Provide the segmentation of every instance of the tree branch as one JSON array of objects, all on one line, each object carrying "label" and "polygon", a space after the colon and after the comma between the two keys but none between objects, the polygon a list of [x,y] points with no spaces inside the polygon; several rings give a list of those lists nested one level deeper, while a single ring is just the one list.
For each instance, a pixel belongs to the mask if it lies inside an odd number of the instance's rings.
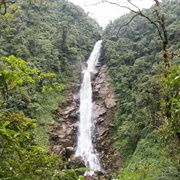
[{"label": "tree branch", "polygon": [[90,6],[97,5],[103,2],[103,0],[100,1],[96,3],[90,4],[85,4],[84,2],[84,6]]},{"label": "tree branch", "polygon": [[[134,18],[139,15],[140,16],[148,20],[150,23],[154,25],[162,42],[162,44],[163,54],[165,67],[164,76],[166,78],[168,74],[168,70],[170,69],[170,56],[168,52],[168,37],[165,22],[164,14],[162,9],[161,4],[159,0],[153,0],[155,3],[155,10],[152,12],[156,14],[156,18],[155,20],[151,19],[148,15],[144,14],[137,5],[133,4],[131,0],[126,0],[127,5],[122,5],[120,3],[114,2],[107,0],[103,0],[100,2],[105,2],[110,4],[115,5],[119,7],[124,8],[135,14],[128,22],[119,28],[117,36],[122,28],[123,27],[129,25]],[[135,11],[133,8],[130,7],[135,7]],[[130,6],[128,6],[129,3]]]},{"label": "tree branch", "polygon": [[[12,1],[10,1],[0,0],[0,13],[1,15],[5,15],[7,12],[7,4],[12,4],[16,3],[16,0]],[[1,12],[2,7],[4,10],[4,12]]]},{"label": "tree branch", "polygon": [[122,28],[130,24],[135,17],[139,15],[137,14],[135,14],[127,23],[123,25],[119,28],[116,36],[118,36],[119,33]]},{"label": "tree branch", "polygon": [[[161,39],[161,40],[165,40],[164,39],[162,35],[161,30],[157,23],[149,17],[144,14],[138,7],[129,0],[126,1],[137,9],[137,11],[132,9],[132,8],[129,7],[124,5],[121,5],[115,2],[107,1],[109,0],[105,0],[100,2],[107,2],[107,3],[115,5],[119,7],[127,9],[136,14],[130,21],[130,22],[127,23],[127,26],[134,18],[135,17],[139,15],[142,17],[143,17],[149,21],[149,22],[155,26]],[[122,30],[122,27],[118,30],[118,34],[121,28]],[[156,2],[156,1],[158,2],[157,0],[153,0]],[[124,24],[123,26],[125,26]]]},{"label": "tree branch", "polygon": [[107,0],[103,0],[100,2],[105,2],[110,4],[115,5],[119,7],[127,9],[131,11],[132,12],[136,13],[136,11],[135,11],[129,7],[124,5],[120,5],[119,3],[113,2]]},{"label": "tree branch", "polygon": [[132,0],[128,0],[128,4],[129,3],[137,9],[138,9],[139,13],[141,11],[138,6],[137,6],[130,1]]}]

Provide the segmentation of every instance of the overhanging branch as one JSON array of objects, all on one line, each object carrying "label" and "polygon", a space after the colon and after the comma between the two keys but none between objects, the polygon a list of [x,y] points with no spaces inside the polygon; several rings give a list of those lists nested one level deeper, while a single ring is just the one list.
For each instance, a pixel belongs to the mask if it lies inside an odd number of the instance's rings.
[{"label": "overhanging branch", "polygon": [[119,33],[122,28],[130,24],[135,17],[139,15],[137,14],[135,14],[127,23],[123,25],[118,29],[117,35],[117,37]]},{"label": "overhanging branch", "polygon": [[[12,1],[0,0],[0,13],[1,15],[5,15],[7,12],[7,4],[12,4],[16,3],[16,0]],[[2,11],[2,9],[3,9],[3,10]]]},{"label": "overhanging branch", "polygon": [[[118,32],[119,34],[119,32],[122,28],[123,27],[127,25],[129,25],[129,24],[134,18],[135,17],[139,15],[139,16],[143,17],[149,21],[149,22],[155,26],[162,41],[164,41],[164,39],[161,32],[161,28],[160,28],[158,23],[157,23],[149,17],[142,12],[139,7],[131,2],[131,0],[127,0],[127,4],[128,3],[132,6],[136,8],[136,10],[135,10],[131,8],[127,5],[121,5],[120,3],[112,2],[107,0],[104,0],[100,2],[106,2],[110,4],[115,5],[119,7],[124,8],[136,14],[130,19],[130,21],[121,27],[119,28]],[[154,1],[158,3],[158,0],[154,0]]]}]

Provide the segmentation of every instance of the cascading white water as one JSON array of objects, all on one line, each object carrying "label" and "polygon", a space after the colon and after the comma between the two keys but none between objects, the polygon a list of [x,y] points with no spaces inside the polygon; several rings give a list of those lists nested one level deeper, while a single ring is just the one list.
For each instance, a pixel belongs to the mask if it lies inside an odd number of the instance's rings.
[{"label": "cascading white water", "polygon": [[86,172],[85,175],[91,175],[96,171],[100,171],[101,169],[100,162],[97,155],[96,156],[96,151],[93,146],[92,140],[95,126],[92,117],[92,95],[91,78],[91,74],[95,73],[96,72],[96,68],[95,68],[98,62],[98,60],[100,56],[100,52],[102,45],[102,40],[99,40],[95,45],[93,50],[87,62],[87,69],[83,70],[83,80],[81,85],[80,94],[80,110],[79,108],[80,114],[80,118],[78,130],[79,131],[78,138],[77,147],[76,151],[75,156],[79,156],[84,160],[86,167],[91,169],[91,171],[90,172]]}]

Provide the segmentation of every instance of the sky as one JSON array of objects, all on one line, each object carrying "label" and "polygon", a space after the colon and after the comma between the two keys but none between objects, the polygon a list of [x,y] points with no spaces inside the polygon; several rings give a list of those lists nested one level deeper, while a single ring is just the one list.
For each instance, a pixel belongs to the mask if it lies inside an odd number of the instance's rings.
[{"label": "sky", "polygon": [[[128,13],[127,9],[121,8],[115,5],[114,5],[107,3],[97,3],[104,0],[68,0],[75,4],[80,6],[86,11],[84,12],[88,12],[89,16],[90,16],[95,19],[96,19],[100,26],[101,26],[104,28],[110,22],[124,14]],[[153,2],[153,0],[133,0],[132,2],[138,6],[140,8],[148,8],[152,6]],[[126,0],[110,0],[109,1],[118,3],[122,2],[124,6]],[[97,5],[94,5],[95,4]]]}]

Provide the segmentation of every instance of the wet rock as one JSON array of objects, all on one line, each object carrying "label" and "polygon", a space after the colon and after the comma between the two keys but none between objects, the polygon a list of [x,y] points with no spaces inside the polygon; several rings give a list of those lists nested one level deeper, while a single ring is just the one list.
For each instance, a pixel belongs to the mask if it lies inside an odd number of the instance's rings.
[{"label": "wet rock", "polygon": [[77,115],[75,111],[74,111],[69,114],[70,115],[65,117],[68,118],[68,117],[75,120],[76,120],[78,116]]},{"label": "wet rock", "polygon": [[88,180],[112,180],[110,173],[102,171],[98,171],[94,172],[95,173],[91,176],[85,176],[85,178],[83,179]]},{"label": "wet rock", "polygon": [[53,119],[49,124],[49,126],[54,126],[55,122]]},{"label": "wet rock", "polygon": [[83,167],[85,168],[85,164],[81,157],[75,157],[74,161],[73,159],[74,164],[76,164],[76,166],[80,168]]},{"label": "wet rock", "polygon": [[64,147],[61,145],[54,145],[50,148],[51,152],[52,152],[58,155],[61,154],[65,154],[65,152],[66,152]]},{"label": "wet rock", "polygon": [[114,126],[112,122],[113,115],[111,109],[116,107],[116,101],[117,101],[114,93],[109,82],[110,79],[107,74],[107,68],[104,66],[99,69],[99,73],[94,80],[93,85],[93,89],[94,89],[93,93],[95,94],[95,98],[93,99],[94,103],[94,116],[97,120],[97,124],[96,122],[98,132],[96,136],[96,148],[99,154],[100,159],[103,169],[108,173],[101,176],[98,173],[97,177],[95,176],[94,175],[92,179],[105,179],[105,180],[110,178],[110,174],[113,170],[114,173],[117,169],[116,162],[122,161],[119,159],[121,158],[114,158],[114,148],[112,144],[114,141],[113,136],[111,131]]},{"label": "wet rock", "polygon": [[72,146],[73,144],[73,142],[69,139],[60,139],[58,142],[58,143],[63,145],[65,147]]},{"label": "wet rock", "polygon": [[72,107],[67,107],[63,112],[64,115],[67,115],[71,113],[71,112],[76,110],[76,106],[74,105],[70,106]]},{"label": "wet rock", "polygon": [[75,93],[77,94],[73,94],[73,100],[76,102],[78,102],[80,97],[79,93]]},{"label": "wet rock", "polygon": [[99,93],[100,98],[101,97],[105,97],[107,94],[107,93],[109,90],[107,86],[106,86],[102,88],[100,88]]},{"label": "wet rock", "polygon": [[103,127],[99,127],[99,136],[101,136],[105,135],[105,134],[108,130],[108,129],[102,126]]},{"label": "wet rock", "polygon": [[[67,147],[65,148],[66,154],[65,155],[68,160],[69,158],[72,159],[72,156],[74,155],[75,151],[74,147]],[[71,157],[71,158],[70,157]]]},{"label": "wet rock", "polygon": [[101,104],[101,105],[99,104],[95,104],[93,108],[93,116],[95,119],[105,114],[107,111],[106,107]]},{"label": "wet rock", "polygon": [[65,139],[67,137],[66,133],[62,132],[59,132],[61,133],[58,133],[58,140],[60,138],[61,139]]},{"label": "wet rock", "polygon": [[97,123],[95,124],[99,125],[104,122],[104,119],[102,118],[98,118]]},{"label": "wet rock", "polygon": [[106,98],[105,101],[106,108],[108,108],[108,109],[113,107],[116,106],[116,99],[114,99]]},{"label": "wet rock", "polygon": [[72,135],[74,131],[73,125],[69,126],[66,130],[66,134],[68,135]]},{"label": "wet rock", "polygon": [[[107,74],[107,70],[106,66],[104,66],[99,68],[99,70],[93,78],[92,86],[93,92],[93,119],[96,125],[97,126],[93,135],[93,142],[99,156],[103,172],[97,172],[91,177],[86,176],[85,179],[94,180],[106,180],[111,179],[110,174],[118,170],[122,166],[122,162],[120,158],[118,153],[116,153],[113,144],[114,140],[112,132],[112,128],[115,126],[112,121],[113,117],[112,109],[116,107],[116,98],[114,93],[109,82],[109,78]],[[79,115],[79,92],[73,92],[77,87],[77,83],[75,87],[69,87],[68,91],[70,91],[69,96],[65,102],[54,110],[55,119],[49,124],[50,128],[48,132],[50,136],[50,142],[51,146],[50,151],[57,154],[63,154],[68,162],[68,168],[75,167],[85,167],[84,162],[80,157],[75,157],[75,149],[77,141],[77,135]]]},{"label": "wet rock", "polygon": [[115,127],[115,125],[111,123],[110,122],[109,127]]},{"label": "wet rock", "polygon": [[74,161],[76,159],[75,154],[71,154],[73,155],[70,155],[69,159],[71,160],[69,161]]}]

